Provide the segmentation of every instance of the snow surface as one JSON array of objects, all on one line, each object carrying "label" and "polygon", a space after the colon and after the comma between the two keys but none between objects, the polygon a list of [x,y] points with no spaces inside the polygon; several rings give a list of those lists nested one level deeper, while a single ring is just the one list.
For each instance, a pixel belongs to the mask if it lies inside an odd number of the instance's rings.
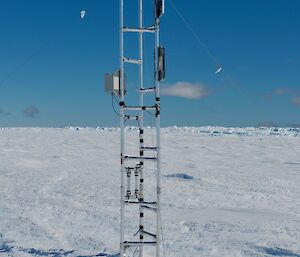
[{"label": "snow surface", "polygon": [[[300,257],[300,130],[293,128],[224,128],[217,127],[184,128],[171,127],[162,130],[162,182],[163,190],[162,209],[166,257],[205,256],[209,257],[270,256],[285,256]],[[72,128],[54,129],[32,128],[0,129],[0,257],[9,256],[47,256],[51,257],[70,256],[117,256],[119,241],[119,130],[115,128]],[[134,152],[139,133],[135,127],[127,127],[128,151]],[[153,129],[147,128],[144,135],[150,135],[146,141],[151,144]],[[135,230],[137,219],[133,215],[128,226]],[[152,182],[153,170],[149,167],[146,181]],[[145,257],[150,257],[150,251],[146,250]]]}]

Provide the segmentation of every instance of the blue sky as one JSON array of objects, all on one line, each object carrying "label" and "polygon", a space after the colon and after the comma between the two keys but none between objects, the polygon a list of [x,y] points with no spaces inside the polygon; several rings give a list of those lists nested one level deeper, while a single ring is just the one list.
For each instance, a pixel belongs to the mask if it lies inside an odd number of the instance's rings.
[{"label": "blue sky", "polygon": [[[167,48],[167,76],[164,82],[165,93],[162,97],[162,126],[178,125],[183,126],[218,125],[223,126],[256,126],[260,124],[276,124],[281,125],[300,124],[300,31],[299,0],[262,0],[241,1],[233,0],[197,1],[173,0],[177,7],[209,50],[222,66],[225,73],[215,74],[216,65],[166,0],[166,14],[162,20],[162,44]],[[118,126],[119,121],[111,107],[111,98],[103,93],[103,76],[105,72],[111,72],[118,69],[118,0],[25,0],[2,0],[0,22],[1,35],[0,60],[0,126]],[[146,52],[146,83],[151,85],[152,49],[151,37],[147,38],[145,45]],[[137,1],[127,0],[126,11],[126,24],[133,27],[136,23]],[[132,76],[134,67],[129,67],[127,84],[130,92],[135,93],[136,79]],[[186,87],[197,91],[194,99],[184,93],[177,96],[171,96],[180,87]],[[145,22],[151,26],[152,1],[147,0],[146,6]],[[135,56],[135,37],[127,37],[129,55]],[[83,9],[88,12],[82,21],[79,14]]]}]

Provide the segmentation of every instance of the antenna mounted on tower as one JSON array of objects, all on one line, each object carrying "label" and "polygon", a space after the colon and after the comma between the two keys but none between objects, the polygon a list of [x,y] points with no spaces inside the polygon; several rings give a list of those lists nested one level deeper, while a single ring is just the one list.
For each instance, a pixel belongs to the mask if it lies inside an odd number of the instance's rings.
[{"label": "antenna mounted on tower", "polygon": [[165,77],[165,48],[163,47],[158,47],[158,65],[157,69],[158,75],[158,81],[160,81],[164,79]]},{"label": "antenna mounted on tower", "polygon": [[155,12],[156,18],[160,18],[165,12],[165,4],[164,0],[155,0]]}]

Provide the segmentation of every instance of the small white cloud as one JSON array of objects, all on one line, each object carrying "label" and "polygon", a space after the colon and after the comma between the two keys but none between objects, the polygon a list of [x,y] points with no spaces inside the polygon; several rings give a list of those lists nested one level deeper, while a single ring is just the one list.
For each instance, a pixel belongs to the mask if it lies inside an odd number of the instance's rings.
[{"label": "small white cloud", "polygon": [[295,97],[292,99],[292,103],[296,105],[300,106],[300,95],[299,97]]},{"label": "small white cloud", "polygon": [[30,106],[26,107],[23,111],[23,114],[28,117],[33,117],[39,113],[39,109],[35,106]]},{"label": "small white cloud", "polygon": [[175,96],[184,98],[189,99],[199,99],[208,96],[210,92],[209,91],[208,87],[204,85],[199,83],[180,82],[176,83],[177,84],[162,87],[161,89],[161,93],[162,95]]}]

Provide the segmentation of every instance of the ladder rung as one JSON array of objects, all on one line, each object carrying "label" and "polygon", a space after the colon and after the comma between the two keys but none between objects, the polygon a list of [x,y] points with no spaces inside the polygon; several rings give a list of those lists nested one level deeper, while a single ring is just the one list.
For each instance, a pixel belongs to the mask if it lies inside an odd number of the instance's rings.
[{"label": "ladder rung", "polygon": [[139,120],[143,119],[143,116],[139,116],[135,115],[131,116],[132,115],[126,115],[123,117],[127,120]]},{"label": "ladder rung", "polygon": [[144,28],[130,28],[124,27],[123,30],[123,32],[131,32],[146,33],[155,33],[155,29],[154,27]]},{"label": "ladder rung", "polygon": [[138,156],[140,157],[134,156],[125,156],[124,159],[127,160],[132,160],[145,161],[149,161],[147,160],[151,161],[155,161],[158,159],[155,157],[150,157]]},{"label": "ladder rung", "polygon": [[146,147],[144,146],[140,148],[142,151],[157,151],[157,147]]},{"label": "ladder rung", "polygon": [[135,241],[129,242],[130,241],[127,241],[123,242],[123,245],[126,246],[132,246],[147,245],[156,245],[156,242],[155,241],[151,242],[141,242],[137,241],[133,242]]},{"label": "ladder rung", "polygon": [[145,205],[141,205],[140,207],[146,209],[151,210],[156,212],[157,210],[157,208]]},{"label": "ladder rung", "polygon": [[140,92],[144,93],[153,92],[157,91],[156,90],[156,88],[154,87],[150,87],[152,88],[142,88],[141,87]]},{"label": "ladder rung", "polygon": [[141,205],[142,208],[146,208],[149,207],[149,209],[154,207],[151,206],[158,204],[156,202],[152,202],[136,201],[125,201],[125,204],[136,204]]},{"label": "ladder rung", "polygon": [[155,106],[123,106],[123,109],[128,110],[136,111],[149,110],[155,110],[158,108]]},{"label": "ladder rung", "polygon": [[123,58],[123,62],[135,64],[142,64],[142,60],[133,59],[127,58]]}]

